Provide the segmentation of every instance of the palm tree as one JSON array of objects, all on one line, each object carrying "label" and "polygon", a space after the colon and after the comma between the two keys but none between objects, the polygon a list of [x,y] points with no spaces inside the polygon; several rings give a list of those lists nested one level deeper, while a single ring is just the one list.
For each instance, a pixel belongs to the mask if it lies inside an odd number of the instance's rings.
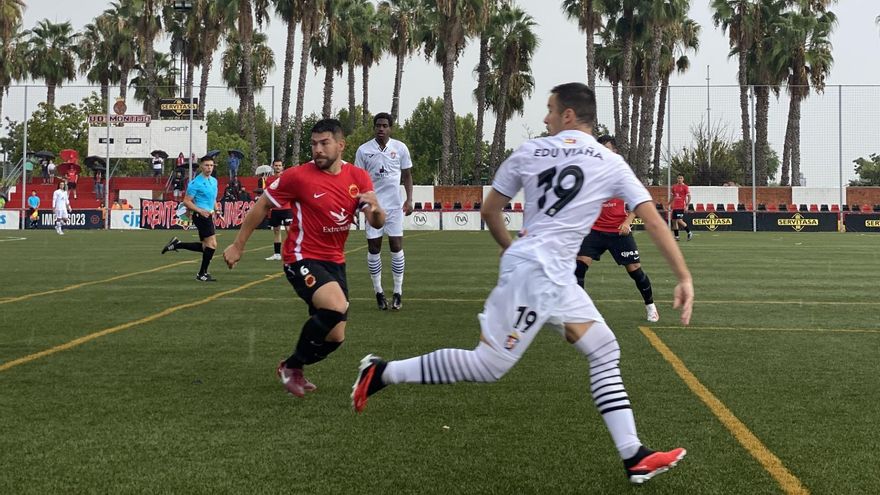
[{"label": "palm tree", "polygon": [[56,24],[45,19],[38,22],[36,27],[29,31],[27,57],[30,75],[35,79],[43,79],[47,86],[47,103],[48,107],[54,107],[56,88],[60,86],[66,81],[74,81],[76,76],[76,62],[74,48],[78,38],[70,22]]},{"label": "palm tree", "polygon": [[288,163],[287,143],[288,137],[288,129],[290,122],[290,103],[292,84],[292,73],[295,54],[294,50],[295,42],[296,26],[299,21],[298,0],[272,0],[276,15],[282,19],[287,25],[286,47],[283,74],[283,83],[281,105],[281,116],[280,125],[281,131],[278,144],[278,151],[275,155],[282,159],[284,163]]},{"label": "palm tree", "polygon": [[196,63],[200,64],[199,104],[198,115],[204,119],[209,74],[213,61],[214,54],[219,47],[221,39],[225,34],[230,22],[226,17],[226,12],[215,0],[195,0],[193,11],[190,17],[196,21],[197,28],[201,33],[195,39],[191,38],[190,42],[195,44],[197,51]]},{"label": "palm tree", "polygon": [[294,159],[298,164],[301,158],[299,154],[301,139],[302,122],[307,71],[309,64],[309,56],[311,52],[311,47],[314,41],[315,33],[319,32],[324,14],[324,3],[312,0],[297,0],[296,10],[300,13],[300,23],[302,35],[302,42],[300,58],[300,67],[297,91],[297,101],[295,115],[293,122],[293,128],[291,132],[293,140],[291,147]]},{"label": "palm tree", "polygon": [[101,84],[101,102],[107,102],[109,95],[109,84],[119,82],[120,72],[114,56],[114,21],[105,14],[95,17],[94,22],[85,26],[76,48],[76,52],[80,60],[79,71],[86,76],[87,82]]},{"label": "palm tree", "polygon": [[650,163],[649,158],[651,147],[651,137],[654,121],[654,116],[656,97],[660,76],[661,50],[664,39],[663,33],[676,25],[681,25],[690,7],[690,0],[658,0],[651,3],[651,7],[645,13],[652,32],[650,39],[649,53],[645,54],[645,60],[647,67],[639,126],[639,137],[634,162],[639,178],[647,178]]},{"label": "palm tree", "polygon": [[[241,71],[239,79],[243,85],[241,96],[247,101],[243,105],[245,109],[254,109],[254,82],[258,76],[254,71],[253,63],[254,59],[254,19],[260,26],[267,18],[268,0],[216,0],[219,6],[224,12],[224,17],[229,23],[228,28],[234,22],[237,29],[235,38],[240,45],[240,55]],[[250,146],[250,160],[253,167],[257,166],[258,159],[255,120],[253,112],[246,111],[240,118],[242,134],[247,135]],[[231,36],[226,36],[228,41]],[[224,77],[228,84],[228,79]]]},{"label": "palm tree", "polygon": [[689,18],[685,18],[681,23],[673,26],[664,33],[664,41],[661,53],[660,65],[661,83],[657,113],[657,121],[655,133],[652,179],[654,185],[660,185],[660,157],[662,145],[663,130],[670,77],[673,71],[680,73],[686,72],[690,67],[689,57],[685,54],[689,50],[697,51],[699,47],[699,36],[702,28],[697,22]]},{"label": "palm tree", "polygon": [[23,59],[14,55],[19,45],[22,16],[25,5],[24,0],[0,0],[0,115],[2,115],[2,109],[3,97],[12,81],[21,76],[21,67],[17,67]]},{"label": "palm tree", "polygon": [[794,9],[783,13],[777,24],[777,34],[774,38],[773,50],[767,54],[769,60],[781,71],[787,74],[787,88],[790,95],[790,102],[782,162],[780,185],[789,185],[789,172],[792,186],[800,186],[800,103],[809,95],[810,85],[818,92],[824,91],[825,79],[833,63],[830,39],[830,35],[836,22],[836,16],[831,12],[825,11],[825,4],[801,1],[795,2]]},{"label": "palm tree", "polygon": [[161,0],[120,0],[122,20],[130,26],[140,59],[139,64],[143,69],[143,83],[147,85],[147,98],[144,111],[156,117],[158,113],[158,85],[154,44],[155,40],[162,33],[162,8],[170,6]]},{"label": "palm tree", "polygon": [[[491,153],[488,161],[493,172],[498,168],[503,160],[506,149],[506,139],[507,123],[514,114],[522,115],[526,100],[532,93],[534,89],[534,79],[528,67],[516,73],[505,75],[499,70],[490,70],[487,88],[487,104],[496,114],[496,121],[495,136],[491,146]],[[506,86],[507,92],[501,93],[502,84]]]},{"label": "palm tree", "polygon": [[426,0],[431,28],[426,37],[426,56],[435,55],[435,61],[442,66],[444,85],[444,101],[441,160],[440,165],[440,178],[443,183],[450,184],[455,182],[460,174],[460,164],[457,159],[458,153],[455,132],[455,115],[453,103],[452,91],[455,69],[460,55],[466,45],[467,37],[472,34],[479,25],[478,20],[482,17],[485,4],[480,0]]},{"label": "palm tree", "polygon": [[478,83],[474,91],[477,111],[476,122],[476,130],[474,154],[474,161],[472,173],[472,183],[477,184],[482,177],[483,155],[483,138],[484,116],[487,105],[487,90],[489,75],[489,59],[490,55],[489,42],[493,34],[492,28],[498,24],[492,21],[502,6],[507,6],[511,2],[504,0],[487,0],[482,17],[476,21],[480,24],[476,27],[480,33],[479,61],[476,70]]},{"label": "palm tree", "polygon": [[614,127],[614,133],[618,134],[620,130],[620,86],[622,70],[622,43],[614,34],[613,29],[617,22],[612,18],[608,20],[608,25],[600,33],[601,44],[595,45],[595,59],[597,75],[607,80],[611,84],[612,95]]},{"label": "palm tree", "polygon": [[340,26],[340,36],[345,42],[341,47],[347,67],[348,83],[348,131],[351,132],[355,128],[357,119],[355,113],[356,100],[355,95],[356,86],[355,73],[355,67],[359,66],[362,57],[363,41],[369,32],[375,11],[373,5],[366,0],[348,0],[345,5],[346,15]]},{"label": "palm tree", "polygon": [[508,99],[524,100],[524,96],[529,96],[534,85],[533,80],[529,77],[530,84],[519,84],[519,94],[513,95],[511,89],[512,79],[516,76],[530,73],[530,63],[538,42],[534,29],[537,25],[533,18],[517,7],[503,6],[492,20],[497,25],[491,29],[493,36],[490,40],[490,48],[492,69],[499,76],[495,79],[498,84],[497,95],[493,105],[497,116],[489,162],[494,171],[499,164],[505,146],[504,131],[512,112],[507,108]]},{"label": "palm tree", "polygon": [[341,73],[343,63],[347,56],[348,44],[343,32],[343,13],[347,12],[350,0],[322,0],[324,16],[320,29],[313,41],[311,57],[316,66],[323,67],[325,71],[323,95],[322,118],[329,118],[332,113],[332,108],[334,73]]},{"label": "palm tree", "polygon": [[252,79],[250,86],[246,82],[243,68],[245,52],[237,31],[230,29],[226,39],[226,48],[222,54],[222,76],[229,89],[235,91],[239,98],[239,116],[242,120],[249,115],[253,118],[255,109],[253,98],[249,99],[247,91],[248,85],[254,90],[260,90],[265,86],[269,73],[275,68],[274,53],[268,45],[268,38],[266,34],[258,31],[253,34],[251,55]]},{"label": "palm tree", "polygon": [[387,2],[382,2],[377,9],[372,9],[372,4],[368,3],[367,8],[368,12],[372,10],[372,14],[366,14],[363,23],[359,24],[360,55],[358,61],[362,71],[362,125],[368,125],[370,117],[369,104],[369,80],[371,67],[380,60],[384,52],[388,50],[391,36],[390,19],[390,10]]},{"label": "palm tree", "polygon": [[769,150],[768,136],[769,104],[770,92],[778,94],[781,83],[785,81],[786,75],[779,70],[766,55],[774,49],[775,37],[774,26],[778,25],[778,20],[784,6],[779,0],[759,0],[751,6],[752,12],[748,17],[754,37],[752,49],[748,53],[748,63],[749,81],[754,87],[756,103],[755,116],[755,167],[756,185],[766,186],[769,180],[767,161]]},{"label": "palm tree", "polygon": [[119,94],[122,99],[126,98],[130,73],[137,62],[136,56],[137,50],[131,25],[126,21],[125,10],[120,2],[111,2],[111,7],[104,11],[108,32],[111,38],[110,45],[114,47],[112,54],[115,63],[119,70]]},{"label": "palm tree", "polygon": [[143,109],[145,113],[149,113],[151,104],[150,98],[154,96],[157,98],[171,98],[175,96],[179,88],[177,83],[179,75],[179,71],[170,55],[162,52],[154,52],[156,86],[153,93],[146,80],[149,78],[146,68],[138,63],[133,69],[136,75],[130,82],[130,87],[134,88],[134,98],[138,101],[143,102]]},{"label": "palm tree", "polygon": [[714,24],[727,31],[729,36],[730,56],[737,55],[738,59],[738,78],[740,102],[742,140],[750,149],[751,145],[751,138],[748,89],[749,84],[747,63],[748,55],[752,50],[755,40],[754,26],[750,19],[750,14],[753,10],[750,4],[750,0],[712,0],[713,20]]},{"label": "palm tree", "polygon": [[392,118],[396,121],[399,113],[399,100],[402,83],[404,60],[417,50],[420,45],[422,36],[421,34],[425,27],[427,12],[425,4],[422,0],[391,0],[380,5],[380,9],[388,9],[390,17],[390,25],[392,32],[390,43],[390,51],[395,54],[396,60],[395,79],[392,96],[391,111]]},{"label": "palm tree", "polygon": [[601,15],[598,9],[602,0],[563,0],[562,5],[562,9],[568,19],[577,21],[580,31],[585,32],[586,46],[586,68],[587,72],[586,76],[587,84],[591,89],[595,89],[595,82],[596,72],[594,36],[601,23]]}]

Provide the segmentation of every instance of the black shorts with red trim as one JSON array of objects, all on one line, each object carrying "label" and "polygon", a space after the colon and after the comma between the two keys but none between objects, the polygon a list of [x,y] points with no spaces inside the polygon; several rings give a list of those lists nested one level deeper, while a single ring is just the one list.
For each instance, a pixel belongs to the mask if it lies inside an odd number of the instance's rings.
[{"label": "black shorts with red trim", "polygon": [[314,294],[319,288],[328,283],[337,282],[340,286],[347,300],[349,299],[347,284],[345,263],[341,264],[321,260],[306,259],[284,265],[284,272],[288,281],[292,285],[298,296],[308,304],[310,315],[317,311],[312,301]]},{"label": "black shorts with red trim", "polygon": [[271,209],[268,225],[271,227],[280,227],[289,225],[292,220],[292,211],[289,209]]}]

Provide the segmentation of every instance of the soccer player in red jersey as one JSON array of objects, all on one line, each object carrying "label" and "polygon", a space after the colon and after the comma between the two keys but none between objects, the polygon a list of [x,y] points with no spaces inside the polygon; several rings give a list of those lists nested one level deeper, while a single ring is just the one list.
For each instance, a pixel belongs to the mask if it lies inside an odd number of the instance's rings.
[{"label": "soccer player in red jersey", "polygon": [[[281,232],[282,228],[286,229],[287,225],[291,223],[292,217],[291,210],[287,206],[283,208],[272,208],[270,212],[268,225],[273,229],[274,240],[273,244],[274,254],[266,258],[267,261],[276,261],[282,259],[281,254],[282,236]],[[283,162],[279,159],[275,159],[272,164],[273,175],[267,178],[263,179],[262,190],[264,190],[271,182],[280,177],[284,170]]]},{"label": "soccer player in red jersey", "polygon": [[385,212],[379,205],[368,173],[341,159],[345,143],[342,126],[336,119],[325,119],[316,123],[311,132],[312,161],[286,170],[269,185],[246,217],[235,240],[224,252],[224,259],[231,270],[240,259],[247,241],[272,207],[279,208],[289,203],[294,219],[283,245],[282,254],[285,275],[299,297],[307,303],[310,317],[304,324],[293,354],[278,365],[277,375],[288,392],[299,397],[317,388],[303,374],[303,367],[321,361],[340,346],[343,341],[349,303],[345,267],[344,245],[359,209],[365,212],[367,222],[374,228],[381,228],[385,221]]},{"label": "soccer player in red jersey", "polygon": [[692,238],[692,233],[688,225],[683,219],[686,207],[691,201],[691,197],[688,186],[684,183],[684,179],[683,175],[677,175],[677,184],[672,186],[672,197],[667,206],[672,208],[672,217],[673,221],[672,226],[675,240],[679,241],[679,227],[684,227],[687,233],[687,239],[689,242]]},{"label": "soccer player in red jersey", "polygon": [[[633,279],[643,298],[646,309],[646,319],[650,322],[659,322],[659,314],[653,300],[652,286],[649,277],[641,268],[639,251],[631,232],[631,225],[636,215],[626,210],[624,200],[620,198],[613,198],[603,203],[601,212],[591,228],[590,232],[583,240],[577,257],[575,273],[578,284],[584,287],[586,273],[594,260],[598,261],[605,251],[609,251],[618,265],[624,266],[629,276]],[[613,137],[606,135],[598,137],[597,141],[612,151],[617,152],[616,144]]]}]

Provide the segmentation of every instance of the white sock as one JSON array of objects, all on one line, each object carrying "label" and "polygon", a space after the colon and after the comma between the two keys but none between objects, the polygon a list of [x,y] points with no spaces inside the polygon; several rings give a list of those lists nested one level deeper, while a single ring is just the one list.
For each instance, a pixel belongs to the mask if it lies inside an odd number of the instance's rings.
[{"label": "white sock", "polygon": [[619,367],[620,349],[615,336],[605,322],[594,322],[582,338],[573,344],[579,351],[586,355],[590,363],[590,372],[591,394],[622,459],[628,459],[636,454],[641,443],[638,437],[631,405],[625,389]]},{"label": "white sock", "polygon": [[424,355],[399,361],[389,361],[382,376],[383,383],[388,384],[408,383],[425,384],[449,384],[461,381],[489,383],[498,381],[516,362],[503,358],[486,344],[480,343],[475,350],[453,349],[440,349]]},{"label": "white sock", "polygon": [[396,252],[391,252],[391,261],[393,280],[394,288],[393,292],[395,293],[402,294],[402,287],[404,275],[405,261],[404,251],[402,250]]},{"label": "white sock", "polygon": [[373,284],[374,292],[379,293],[383,292],[381,280],[382,265],[381,256],[378,252],[377,254],[368,253],[367,256],[368,267]]}]

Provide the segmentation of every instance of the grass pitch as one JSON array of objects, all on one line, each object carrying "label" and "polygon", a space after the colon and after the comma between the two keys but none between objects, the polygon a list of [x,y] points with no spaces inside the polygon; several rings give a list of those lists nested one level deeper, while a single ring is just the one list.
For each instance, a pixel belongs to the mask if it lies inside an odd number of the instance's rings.
[{"label": "grass pitch", "polygon": [[[70,231],[62,238],[50,231],[18,231],[0,238],[0,493],[536,493],[859,494],[880,492],[877,355],[880,345],[876,275],[880,270],[880,237],[854,234],[701,233],[681,245],[695,278],[697,301],[691,327],[681,327],[671,306],[672,276],[645,234],[637,234],[645,270],[652,279],[662,321],[648,325],[635,285],[607,254],[587,273],[589,291],[621,342],[623,372],[642,440],[653,448],[686,447],[689,453],[679,467],[642,487],[631,487],[589,394],[586,360],[547,328],[516,367],[498,383],[390,387],[372,398],[364,415],[351,413],[348,397],[359,359],[370,351],[389,359],[409,357],[443,347],[474,347],[479,336],[476,315],[496,280],[498,252],[488,233],[407,233],[404,309],[399,313],[377,312],[367,271],[363,233],[353,232],[348,243],[348,276],[352,299],[346,343],[327,360],[306,370],[319,389],[302,400],[285,395],[273,375],[276,364],[291,351],[307,311],[273,262],[262,260],[271,253],[271,233],[257,232],[242,263],[230,273],[218,257],[211,268],[219,283],[196,283],[197,256],[186,252],[158,255],[169,232]],[[390,293],[390,261],[384,248],[386,293]],[[221,251],[235,233],[226,231],[219,238]]]}]

